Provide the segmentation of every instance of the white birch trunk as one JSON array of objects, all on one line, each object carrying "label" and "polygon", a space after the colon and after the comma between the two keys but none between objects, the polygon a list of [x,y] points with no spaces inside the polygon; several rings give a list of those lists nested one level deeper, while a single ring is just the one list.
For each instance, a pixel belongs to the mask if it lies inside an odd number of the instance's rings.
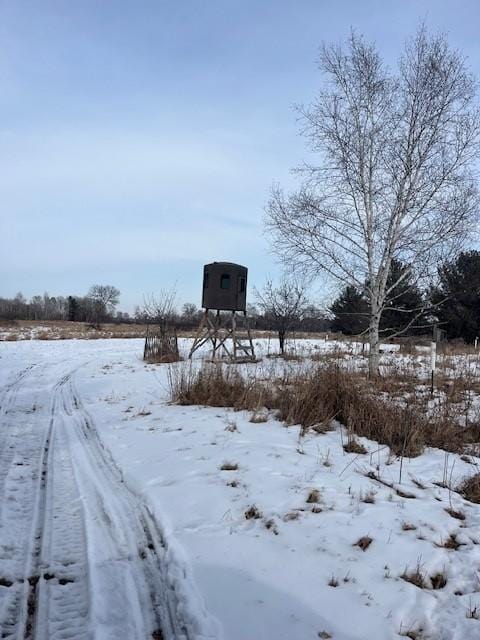
[{"label": "white birch trunk", "polygon": [[370,318],[369,331],[369,357],[368,361],[369,375],[371,377],[375,377],[379,375],[379,368],[380,354],[379,345],[380,347],[379,338],[379,331],[380,315],[377,310],[373,311]]}]

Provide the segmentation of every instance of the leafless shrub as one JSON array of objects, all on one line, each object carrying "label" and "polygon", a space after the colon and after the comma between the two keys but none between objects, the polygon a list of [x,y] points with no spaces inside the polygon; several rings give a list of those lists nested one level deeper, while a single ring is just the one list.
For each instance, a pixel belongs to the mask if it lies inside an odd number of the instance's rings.
[{"label": "leafless shrub", "polygon": [[334,587],[338,587],[339,583],[338,579],[333,575],[332,575],[328,583],[328,586]]},{"label": "leafless shrub", "polygon": [[177,333],[175,319],[175,308],[174,310],[176,292],[174,287],[169,290],[163,290],[156,296],[152,294],[144,297],[143,316],[148,320],[147,333],[145,338],[144,359],[151,363],[168,363],[177,362],[181,359],[179,354]]},{"label": "leafless shrub", "polygon": [[474,503],[480,503],[480,473],[478,473],[466,479],[458,486],[457,491],[467,500]]}]

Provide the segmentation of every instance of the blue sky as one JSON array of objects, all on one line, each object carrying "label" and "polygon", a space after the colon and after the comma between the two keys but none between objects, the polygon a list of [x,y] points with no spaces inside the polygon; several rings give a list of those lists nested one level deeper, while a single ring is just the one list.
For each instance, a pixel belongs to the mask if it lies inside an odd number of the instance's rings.
[{"label": "blue sky", "polygon": [[[83,295],[93,283],[113,284],[122,291],[120,308],[130,311],[145,295],[176,285],[179,300],[199,303],[202,265],[213,260],[230,260],[249,266],[250,285],[261,285],[265,277],[279,272],[262,229],[263,208],[273,181],[294,185],[290,170],[307,156],[291,105],[312,100],[323,80],[314,63],[320,43],[344,40],[352,27],[376,42],[386,60],[393,66],[404,41],[424,19],[430,29],[447,31],[451,44],[464,52],[472,70],[480,79],[479,0],[382,1],[364,0],[174,1],[0,0],[0,296],[13,296],[20,289],[27,297],[39,293]],[[312,290],[322,296],[321,281]]]}]

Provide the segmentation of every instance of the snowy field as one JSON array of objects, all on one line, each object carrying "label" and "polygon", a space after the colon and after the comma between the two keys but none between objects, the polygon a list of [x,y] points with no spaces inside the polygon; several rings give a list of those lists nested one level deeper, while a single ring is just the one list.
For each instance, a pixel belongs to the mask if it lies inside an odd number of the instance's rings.
[{"label": "snowy field", "polygon": [[[184,407],[169,404],[168,371],[170,365],[147,365],[141,360],[143,341],[127,340],[1,342],[0,347],[0,616],[1,638],[166,640],[181,639],[268,640],[383,640],[405,637],[427,640],[473,640],[480,635],[480,507],[441,485],[447,472],[450,487],[477,471],[478,458],[467,462],[456,455],[433,449],[404,462],[400,484],[400,461],[391,458],[388,449],[361,437],[368,454],[344,453],[342,426],[321,435],[310,433],[301,439],[299,426],[286,427],[271,416],[263,423],[251,423],[249,413],[216,408]],[[417,571],[424,583],[422,589],[400,577]],[[313,353],[329,348],[327,344],[308,344]],[[261,374],[272,370],[271,360],[263,359]],[[366,477],[370,471],[381,481]]]}]

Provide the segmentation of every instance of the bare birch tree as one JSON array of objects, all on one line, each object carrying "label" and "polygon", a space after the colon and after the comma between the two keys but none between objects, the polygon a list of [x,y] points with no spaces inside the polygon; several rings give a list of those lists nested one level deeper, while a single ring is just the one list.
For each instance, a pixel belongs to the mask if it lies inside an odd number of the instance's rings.
[{"label": "bare birch tree", "polygon": [[[475,102],[476,84],[459,53],[451,49],[444,35],[430,36],[422,26],[414,38],[407,42],[395,73],[388,71],[375,48],[353,32],[346,46],[322,46],[318,65],[328,80],[316,100],[307,107],[299,107],[303,134],[319,159],[317,164],[305,164],[297,169],[302,181],[298,191],[286,195],[278,185],[273,188],[266,212],[267,229],[271,232],[274,250],[289,266],[314,276],[323,274],[342,286],[351,285],[365,290],[369,306],[370,375],[377,375],[379,370],[379,324],[383,309],[394,306],[391,299],[402,280],[415,272],[415,281],[430,274],[437,264],[458,251],[475,227],[478,209],[478,195],[473,164],[479,153],[479,112]],[[396,282],[387,284],[392,262],[396,258],[409,266]]]}]

